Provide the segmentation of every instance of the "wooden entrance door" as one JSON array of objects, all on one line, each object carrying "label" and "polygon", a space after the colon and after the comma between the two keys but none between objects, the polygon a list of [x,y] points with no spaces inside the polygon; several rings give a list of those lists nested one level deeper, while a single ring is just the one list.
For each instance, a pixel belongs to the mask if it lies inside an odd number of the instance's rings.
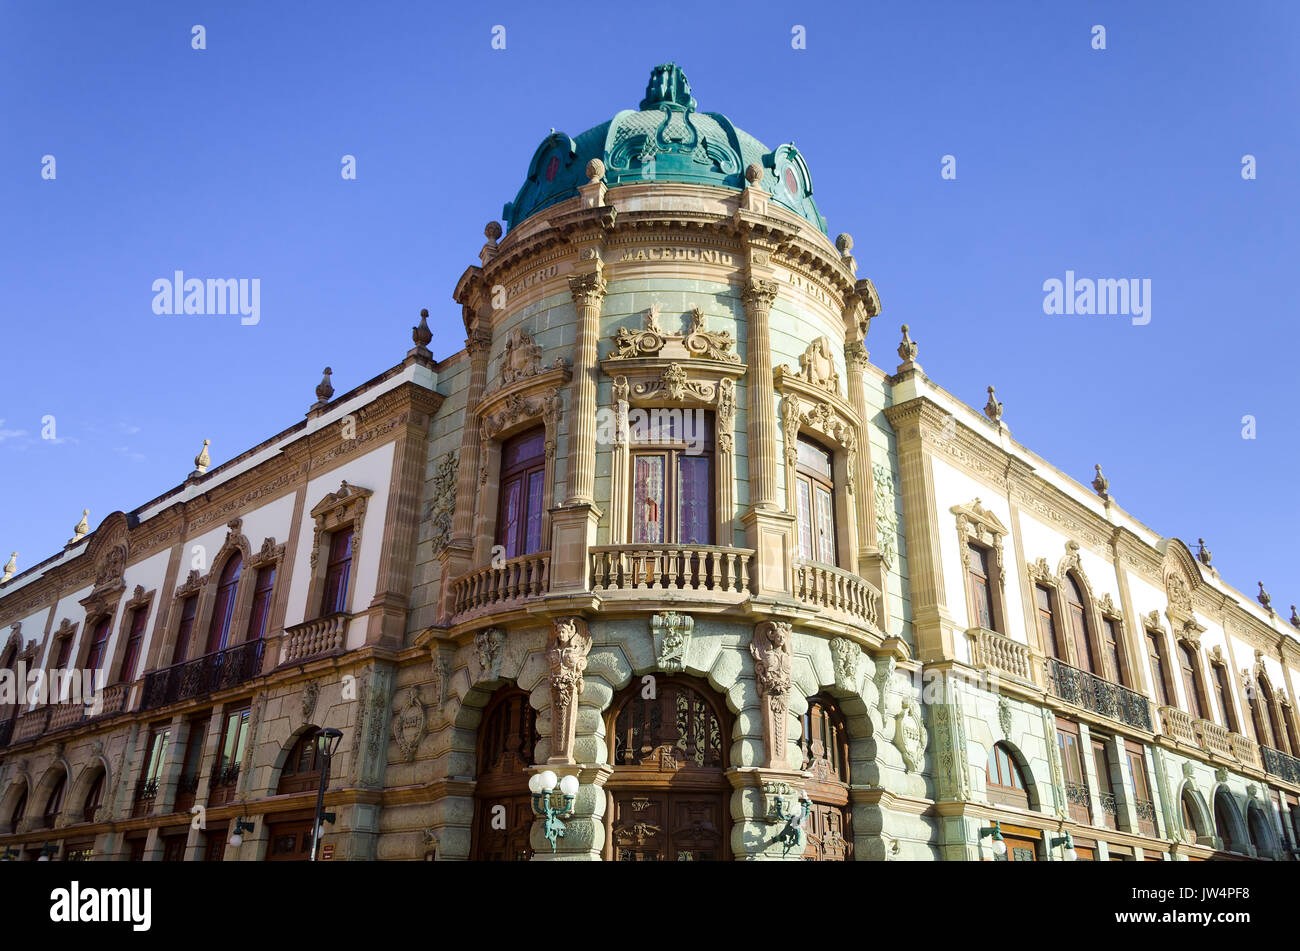
[{"label": "wooden entrance door", "polygon": [[312,828],[313,820],[309,819],[304,821],[288,822],[271,824],[269,828],[269,844],[266,861],[309,861],[312,842]]},{"label": "wooden entrance door", "polygon": [[499,689],[486,710],[479,733],[475,798],[475,821],[471,858],[478,861],[526,861],[533,857],[529,839],[534,818],[527,784],[538,737],[535,722],[535,713],[525,692],[512,687]]},{"label": "wooden entrance door", "polygon": [[725,845],[723,839],[725,796],[719,793],[684,792],[680,793],[658,793],[627,791],[614,794],[612,826],[616,861],[709,861],[722,859]]}]

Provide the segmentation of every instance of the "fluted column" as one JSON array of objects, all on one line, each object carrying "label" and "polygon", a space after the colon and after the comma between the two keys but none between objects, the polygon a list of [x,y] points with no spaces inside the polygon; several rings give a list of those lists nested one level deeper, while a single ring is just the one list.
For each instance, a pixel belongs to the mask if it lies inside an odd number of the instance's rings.
[{"label": "fluted column", "polygon": [[750,510],[776,510],[780,508],[777,497],[777,427],[774,406],[774,389],[770,337],[770,308],[777,295],[778,284],[773,280],[762,278],[750,278],[742,294],[747,318],[747,371],[748,449]]},{"label": "fluted column", "polygon": [[570,289],[577,309],[578,323],[572,386],[573,397],[569,436],[568,495],[565,505],[594,504],[594,484],[596,441],[597,381],[597,344],[601,306],[606,292],[606,284],[600,272],[574,275],[569,278]]}]

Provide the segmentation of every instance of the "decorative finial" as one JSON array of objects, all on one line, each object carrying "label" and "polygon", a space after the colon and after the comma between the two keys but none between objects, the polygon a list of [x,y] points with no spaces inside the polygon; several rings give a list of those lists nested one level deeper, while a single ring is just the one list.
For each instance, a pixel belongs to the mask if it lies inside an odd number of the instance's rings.
[{"label": "decorative finial", "polygon": [[415,344],[415,349],[422,352],[427,352],[428,345],[431,341],[432,335],[427,323],[428,315],[428,310],[425,308],[420,310],[420,323],[416,326],[412,328],[412,339]]},{"label": "decorative finial", "polygon": [[996,423],[1001,423],[1003,412],[1003,402],[996,400],[994,387],[991,385],[986,388],[989,395],[988,401],[984,409],[986,416]]},{"label": "decorative finial", "polygon": [[484,229],[484,234],[490,243],[495,245],[503,233],[501,224],[497,220],[492,220],[487,223]]},{"label": "decorative finial", "polygon": [[1109,480],[1103,475],[1101,464],[1095,464],[1096,475],[1092,483],[1092,485],[1097,494],[1104,499],[1109,499],[1108,490]]},{"label": "decorative finial", "polygon": [[1256,598],[1262,606],[1272,614],[1271,601],[1271,597],[1265,589],[1262,581],[1258,582],[1259,588],[1259,593]]},{"label": "decorative finial", "polygon": [[606,167],[603,161],[599,158],[593,158],[586,164],[585,171],[589,184],[596,184],[602,182],[606,171]]},{"label": "decorative finial", "polygon": [[11,553],[11,557],[3,567],[3,576],[0,576],[0,583],[7,582],[16,573],[17,563],[16,561],[17,551]]},{"label": "decorative finial", "polygon": [[1207,566],[1211,566],[1212,558],[1212,553],[1207,549],[1203,538],[1198,538],[1199,549],[1197,553],[1197,557],[1200,562]]},{"label": "decorative finial", "polygon": [[838,250],[843,254],[848,254],[852,251],[853,245],[853,239],[851,235],[847,233],[842,233],[838,235],[835,243]]},{"label": "decorative finial", "polygon": [[195,474],[205,474],[211,462],[208,450],[210,440],[204,438],[202,451],[194,458],[195,466]]},{"label": "decorative finial", "polygon": [[900,357],[904,363],[914,362],[918,353],[918,344],[910,338],[909,331],[909,325],[905,324],[901,326],[902,338],[898,351]]},{"label": "decorative finial", "polygon": [[83,513],[81,519],[74,528],[74,535],[67,544],[75,544],[89,532],[88,519],[89,509],[83,509]]},{"label": "decorative finial", "polygon": [[315,390],[319,405],[326,403],[332,398],[334,391],[330,378],[333,370],[328,366],[324,368],[322,380]]},{"label": "decorative finial", "polygon": [[764,176],[764,172],[762,166],[757,163],[750,163],[745,170],[745,178],[750,185],[757,186]]},{"label": "decorative finial", "polygon": [[1296,605],[1292,604],[1291,607],[1291,612],[1290,623],[1295,627],[1300,628],[1300,617],[1297,613]]}]

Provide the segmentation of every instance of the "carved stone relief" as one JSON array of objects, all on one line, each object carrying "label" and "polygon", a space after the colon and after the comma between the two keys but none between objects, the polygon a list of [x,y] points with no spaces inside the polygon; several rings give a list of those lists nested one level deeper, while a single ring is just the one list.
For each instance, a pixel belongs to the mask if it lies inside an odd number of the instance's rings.
[{"label": "carved stone relief", "polygon": [[458,461],[454,452],[447,452],[439,461],[435,473],[431,490],[432,499],[428,516],[431,523],[431,534],[432,552],[435,556],[443,550],[449,542],[453,520],[456,498],[458,475]]},{"label": "carved stone relief", "polygon": [[578,699],[584,688],[583,676],[592,642],[585,621],[579,617],[555,618],[547,649],[553,717],[552,722],[552,753],[549,762],[572,763],[576,728]]},{"label": "carved stone relief", "polygon": [[474,647],[479,667],[479,673],[475,683],[490,682],[499,679],[503,649],[506,638],[505,632],[497,628],[490,628],[475,634]]},{"label": "carved stone relief", "polygon": [[413,687],[408,691],[406,702],[393,720],[392,727],[393,738],[406,761],[411,763],[416,757],[419,743],[424,735],[427,721],[425,709],[419,698],[417,689]]},{"label": "carved stone relief", "polygon": [[686,658],[692,635],[694,621],[692,617],[673,611],[652,615],[650,625],[654,640],[659,668],[670,673],[680,673],[686,670]]},{"label": "carved stone relief", "polygon": [[770,768],[784,765],[786,753],[785,722],[788,709],[788,699],[791,683],[791,650],[792,624],[780,621],[763,621],[755,627],[749,650],[754,660],[758,689],[763,707],[764,739]]},{"label": "carved stone relief", "polygon": [[838,689],[858,693],[858,664],[862,654],[861,646],[848,638],[838,637],[831,640],[829,644],[834,670],[835,684]]}]

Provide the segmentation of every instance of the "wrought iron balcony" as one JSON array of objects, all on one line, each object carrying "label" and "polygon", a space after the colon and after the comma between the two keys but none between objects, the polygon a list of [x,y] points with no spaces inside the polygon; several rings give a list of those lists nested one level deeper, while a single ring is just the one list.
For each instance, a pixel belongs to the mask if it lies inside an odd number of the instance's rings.
[{"label": "wrought iron balcony", "polygon": [[146,780],[140,780],[136,784],[132,809],[132,816],[138,818],[147,815],[152,808],[157,798],[159,784],[157,778]]},{"label": "wrought iron balcony", "polygon": [[1086,824],[1091,824],[1091,809],[1089,788],[1086,784],[1066,781],[1065,786],[1066,799],[1069,813],[1076,821]]},{"label": "wrought iron balcony", "polygon": [[1118,809],[1116,796],[1111,792],[1099,792],[1098,797],[1102,815],[1102,825],[1112,829],[1118,829],[1117,821]]},{"label": "wrought iron balcony", "polygon": [[149,710],[187,699],[198,697],[243,683],[260,673],[264,642],[259,639],[250,641],[146,674],[140,710]]},{"label": "wrought iron balcony", "polygon": [[1146,697],[1134,691],[1064,663],[1054,658],[1047,658],[1047,667],[1051,692],[1064,701],[1148,732],[1153,732],[1150,705]]},{"label": "wrought iron balcony", "polygon": [[1260,745],[1259,750],[1261,754],[1265,771],[1286,781],[1300,786],[1300,759],[1268,746]]},{"label": "wrought iron balcony", "polygon": [[217,770],[213,775],[210,785],[208,803],[210,807],[226,804],[234,799],[240,772],[240,763],[233,763]]}]

